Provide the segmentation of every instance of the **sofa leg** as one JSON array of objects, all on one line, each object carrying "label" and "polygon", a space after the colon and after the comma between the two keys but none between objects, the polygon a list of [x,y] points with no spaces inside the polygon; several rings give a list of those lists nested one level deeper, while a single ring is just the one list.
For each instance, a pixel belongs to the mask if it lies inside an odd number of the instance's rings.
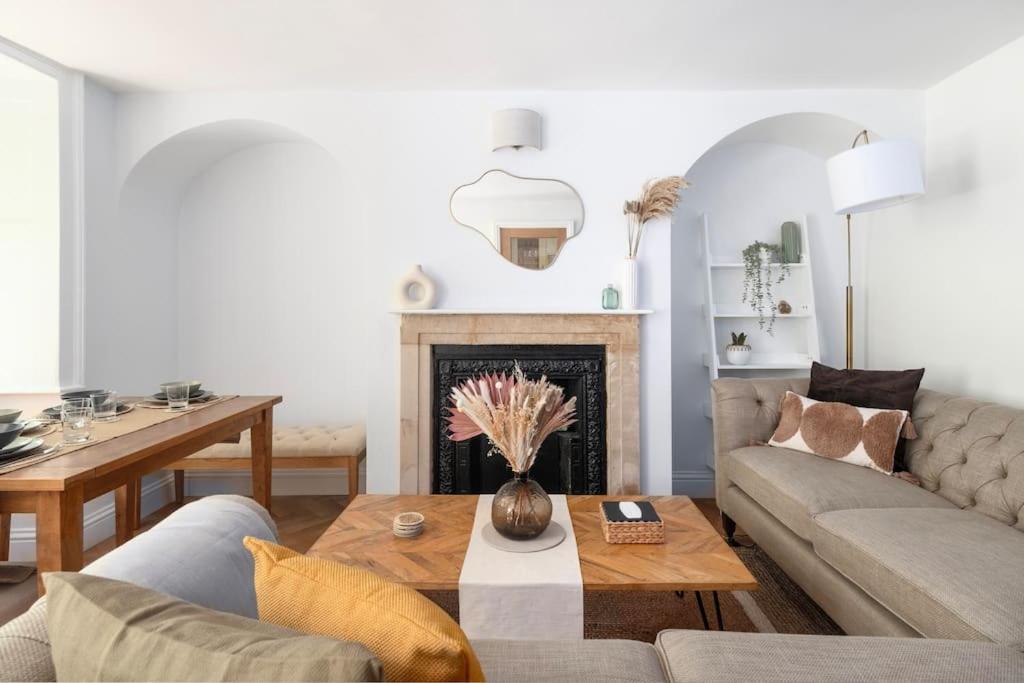
[{"label": "sofa leg", "polygon": [[721,519],[727,545],[738,548],[739,544],[734,537],[736,529],[736,522],[723,512],[721,515]]}]

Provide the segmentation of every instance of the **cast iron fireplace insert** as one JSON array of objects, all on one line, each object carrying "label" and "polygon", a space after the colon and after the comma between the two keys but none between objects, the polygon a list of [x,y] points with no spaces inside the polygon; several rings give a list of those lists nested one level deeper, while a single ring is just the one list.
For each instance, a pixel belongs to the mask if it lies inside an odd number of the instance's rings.
[{"label": "cast iron fireplace insert", "polygon": [[487,456],[491,448],[485,436],[454,444],[447,436],[445,417],[449,408],[451,388],[470,378],[486,372],[512,372],[517,361],[529,379],[544,376],[564,389],[566,399],[576,397],[577,421],[564,432],[558,432],[545,441],[530,474],[548,493],[602,494],[606,493],[606,416],[605,347],[601,345],[558,345],[432,345],[432,492],[443,494],[493,493],[512,476],[505,461],[500,455]]}]

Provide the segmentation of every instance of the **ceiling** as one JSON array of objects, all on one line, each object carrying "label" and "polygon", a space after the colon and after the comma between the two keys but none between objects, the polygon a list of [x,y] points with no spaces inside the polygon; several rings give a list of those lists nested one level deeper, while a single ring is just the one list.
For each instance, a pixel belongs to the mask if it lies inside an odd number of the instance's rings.
[{"label": "ceiling", "polygon": [[1018,0],[130,0],[2,0],[0,36],[87,73],[119,91],[328,88],[361,89],[765,89],[796,88],[925,88],[1024,34],[1024,2]]}]

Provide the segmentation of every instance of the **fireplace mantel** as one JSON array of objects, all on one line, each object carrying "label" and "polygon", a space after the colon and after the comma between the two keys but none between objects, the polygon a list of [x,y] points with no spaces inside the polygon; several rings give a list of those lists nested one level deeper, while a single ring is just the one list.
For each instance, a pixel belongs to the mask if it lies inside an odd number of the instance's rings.
[{"label": "fireplace mantel", "polygon": [[610,495],[639,493],[640,467],[639,438],[639,320],[650,311],[462,311],[436,309],[396,312],[400,318],[400,488],[403,494],[427,494],[431,492],[432,401],[431,346],[443,344],[495,345],[504,344],[569,344],[601,345],[605,347],[607,409],[606,414],[607,490]]}]

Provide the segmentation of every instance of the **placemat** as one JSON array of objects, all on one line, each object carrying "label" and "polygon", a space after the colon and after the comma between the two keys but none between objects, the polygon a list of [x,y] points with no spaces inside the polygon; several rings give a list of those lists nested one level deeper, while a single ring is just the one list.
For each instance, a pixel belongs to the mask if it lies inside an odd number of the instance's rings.
[{"label": "placemat", "polygon": [[[72,452],[104,442],[154,425],[159,424],[236,397],[238,395],[224,395],[182,410],[171,411],[165,408],[150,410],[132,410],[121,415],[119,420],[112,422],[103,422],[93,421],[91,440],[81,444],[62,444],[63,435],[59,429],[42,437],[44,444],[41,451],[35,455],[9,463],[0,465],[0,475],[8,473],[62,456]],[[60,448],[51,452],[45,452],[50,448],[62,443]],[[135,407],[140,405],[137,401]]]},{"label": "placemat", "polygon": [[503,639],[536,640],[582,639],[584,632],[583,607],[583,586],[576,541],[566,497],[562,495],[552,495],[552,521],[558,523],[565,529],[566,537],[558,546],[534,553],[512,553],[492,547],[482,537],[482,528],[490,522],[492,495],[479,495],[473,528],[459,579],[460,626],[470,639]]}]

